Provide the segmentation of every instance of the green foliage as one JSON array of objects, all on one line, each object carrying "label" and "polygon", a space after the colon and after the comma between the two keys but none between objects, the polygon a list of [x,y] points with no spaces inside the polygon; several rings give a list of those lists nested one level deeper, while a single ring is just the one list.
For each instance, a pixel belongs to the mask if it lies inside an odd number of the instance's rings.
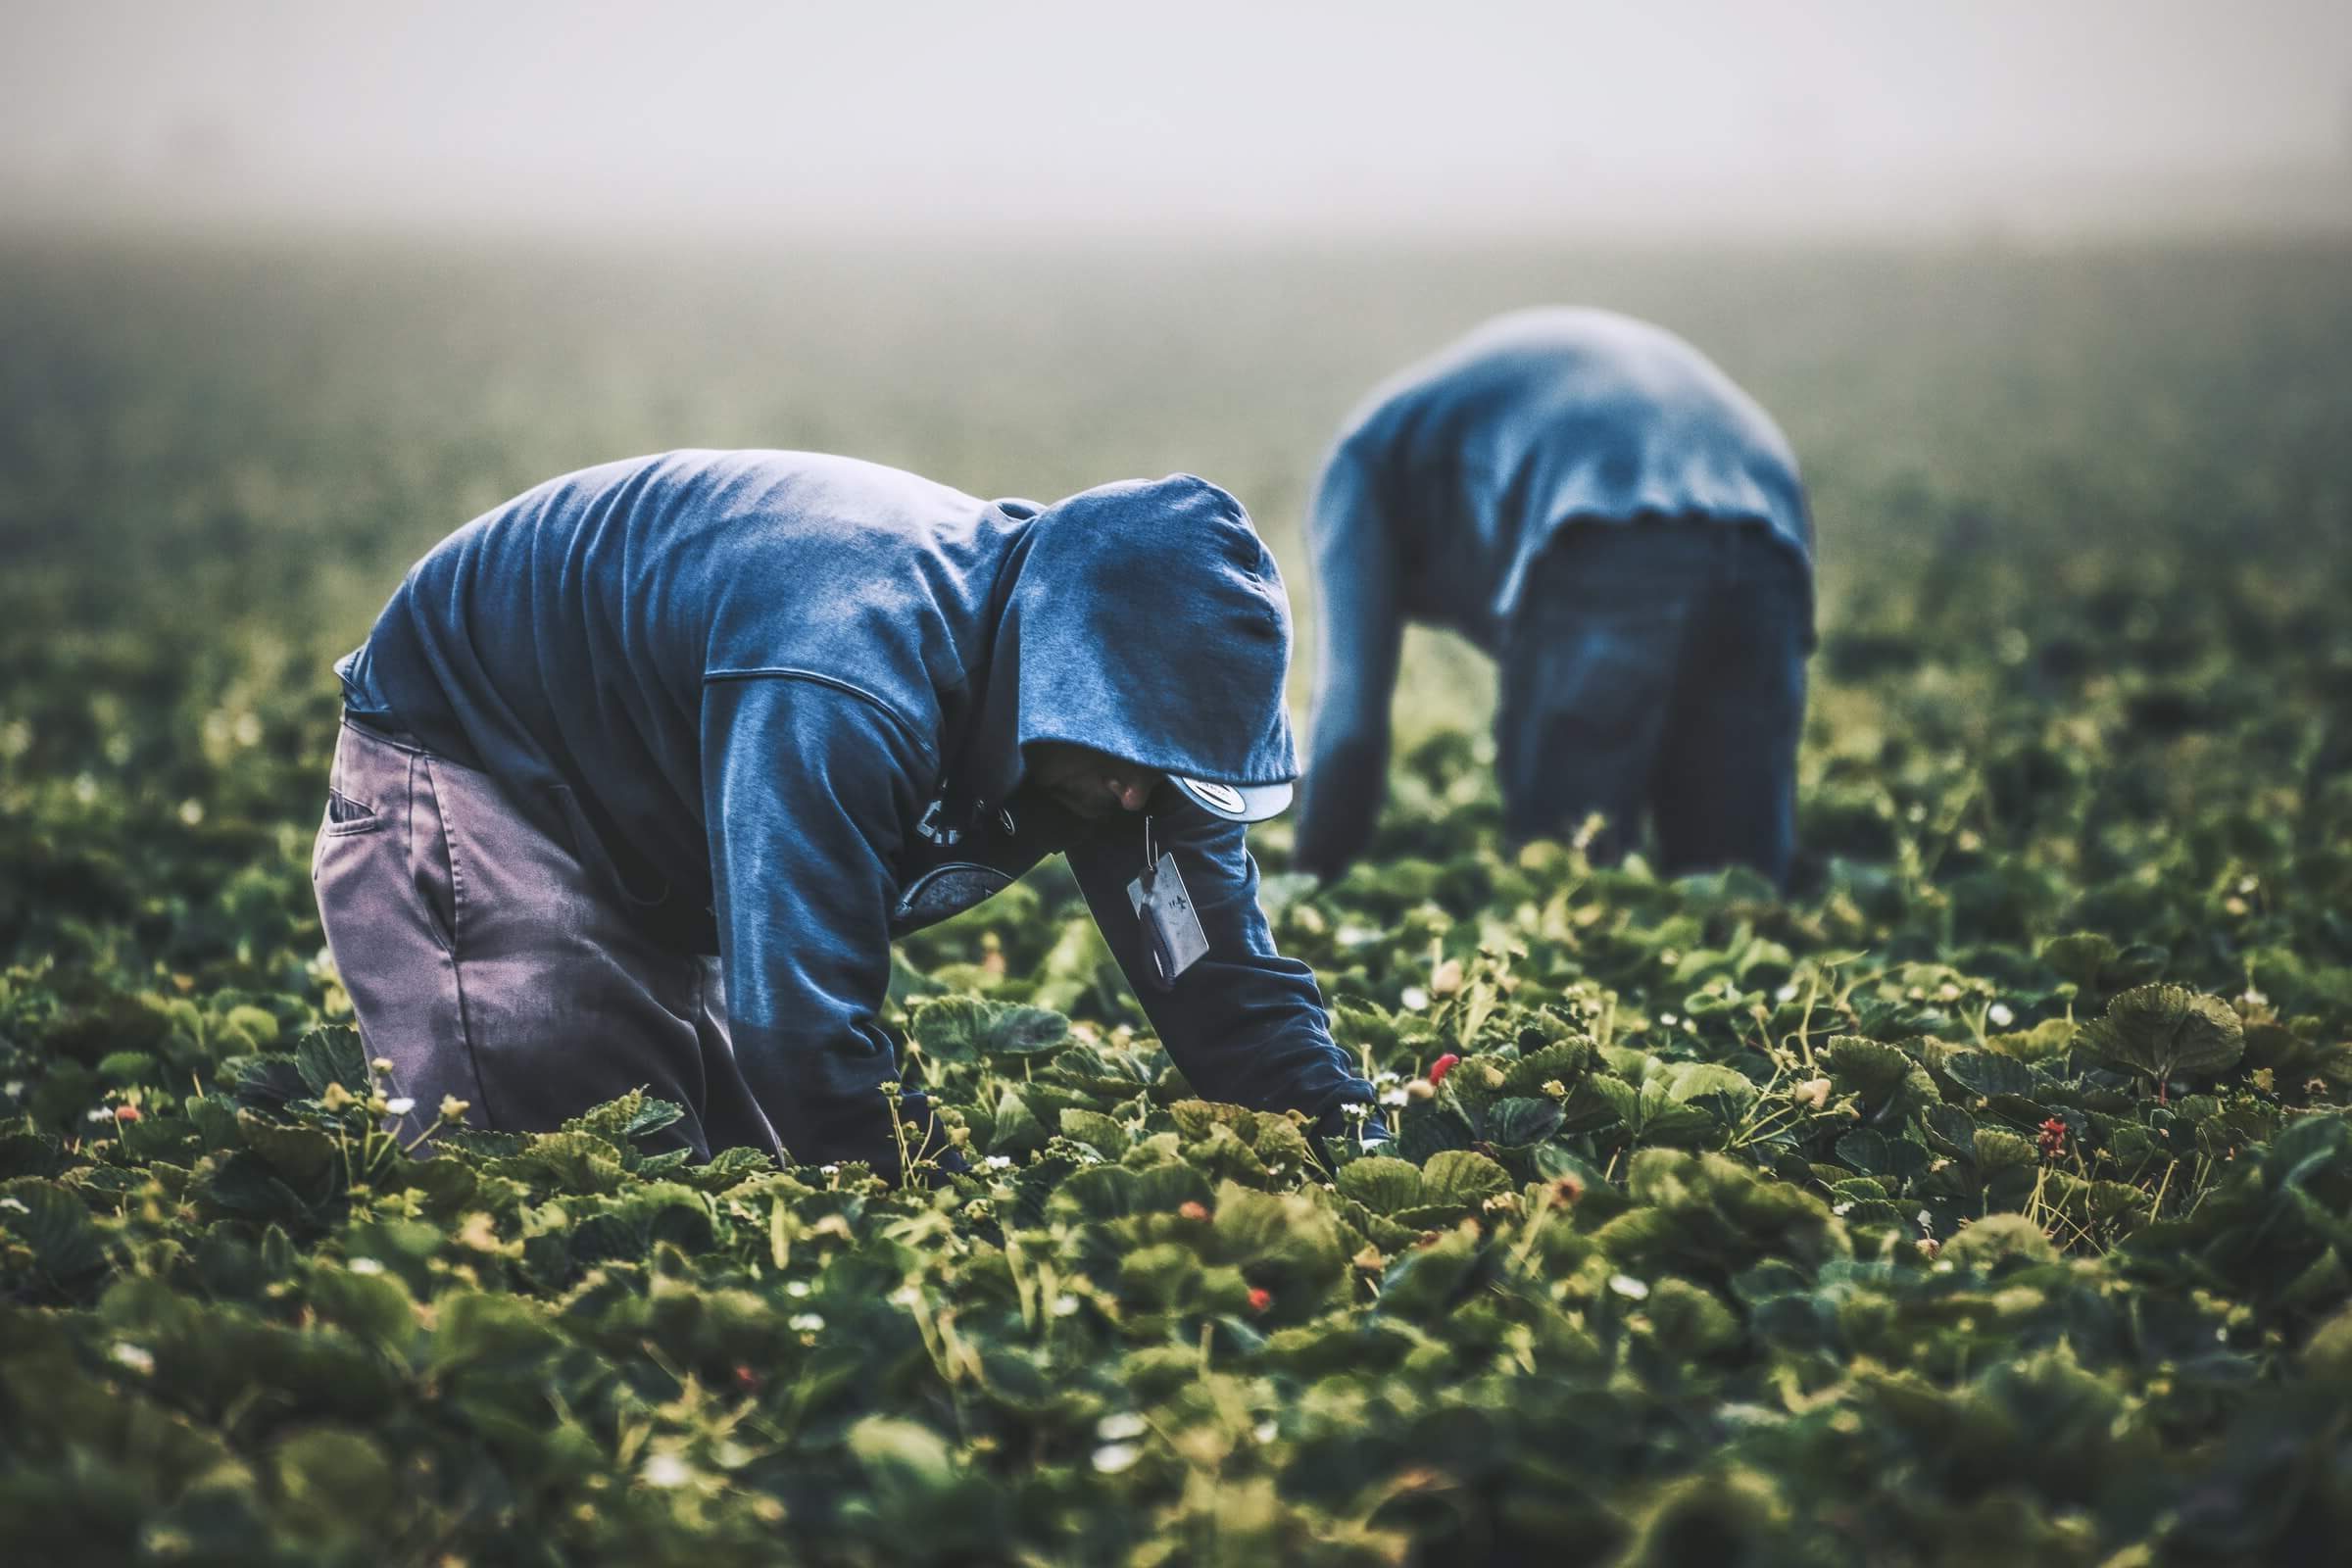
[{"label": "green foliage", "polygon": [[[1102,353],[1055,377],[1052,345],[1111,341],[1134,324],[1125,269],[1054,274],[1045,335],[962,307],[1044,275],[1034,247],[1003,272],[959,250],[935,297],[808,260],[673,283],[637,262],[600,281],[461,258],[429,312],[396,260],[51,254],[27,244],[0,256],[7,444],[0,612],[0,1538],[24,1561],[277,1564],[942,1562],[2216,1563],[2330,1561],[2352,1513],[2352,732],[2344,722],[2352,394],[2340,256],[1748,258],[1449,262],[1442,290],[1329,256],[1223,268],[1131,385]],[[1467,669],[1446,646],[1415,643],[1388,810],[1366,862],[1328,888],[1289,869],[1287,823],[1253,830],[1269,921],[1317,977],[1399,1137],[1375,1153],[1277,1113],[1204,1102],[1154,1038],[1059,863],[895,951],[886,1017],[975,1171],[937,1185],[661,1149],[680,1107],[632,1094],[546,1133],[443,1130],[428,1159],[394,1136],[317,925],[308,865],[343,652],[415,552],[474,509],[586,456],[804,429],[1048,495],[1104,479],[1103,452],[1164,446],[1248,495],[1287,564],[1307,462],[1362,377],[1473,311],[1559,289],[1643,308],[1724,344],[1806,455],[1826,546],[1795,887],[1592,866],[1568,844],[1506,847]],[[906,427],[905,387],[992,383],[935,372],[941,343],[998,365],[1044,351],[1006,413]],[[583,397],[578,388],[660,385],[689,400]],[[1297,311],[1282,287],[1379,308]],[[1936,419],[1886,417],[1932,384]]]},{"label": "green foliage", "polygon": [[2235,1063],[2244,1052],[2244,1030],[2239,1016],[2218,998],[2198,995],[2178,986],[2158,984],[2135,988],[2114,998],[2101,1018],[2082,1029],[2083,1044],[2102,1059],[2154,1080],[2160,1087],[2185,1074],[2212,1076]]}]

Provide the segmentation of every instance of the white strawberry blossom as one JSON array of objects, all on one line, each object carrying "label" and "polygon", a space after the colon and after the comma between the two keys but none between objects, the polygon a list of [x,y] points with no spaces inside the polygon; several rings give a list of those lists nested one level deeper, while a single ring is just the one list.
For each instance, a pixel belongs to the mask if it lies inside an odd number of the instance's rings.
[{"label": "white strawberry blossom", "polygon": [[683,1459],[674,1453],[662,1452],[649,1456],[640,1473],[647,1484],[658,1488],[672,1489],[686,1485],[692,1480],[693,1472]]}]

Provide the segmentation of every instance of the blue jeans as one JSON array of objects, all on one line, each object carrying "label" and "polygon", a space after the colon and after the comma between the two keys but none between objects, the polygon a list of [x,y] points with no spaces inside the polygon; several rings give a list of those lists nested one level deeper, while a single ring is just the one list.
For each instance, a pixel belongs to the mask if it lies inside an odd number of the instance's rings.
[{"label": "blue jeans", "polygon": [[1599,862],[1617,858],[1635,841],[1645,809],[1656,835],[1656,864],[1669,875],[1744,863],[1785,886],[1794,847],[1794,763],[1803,713],[1812,609],[1809,569],[1792,549],[1758,526],[1704,520],[1577,523],[1562,530],[1534,566],[1499,648],[1498,771],[1509,839],[1570,838],[1594,811],[1606,822],[1589,848]]}]

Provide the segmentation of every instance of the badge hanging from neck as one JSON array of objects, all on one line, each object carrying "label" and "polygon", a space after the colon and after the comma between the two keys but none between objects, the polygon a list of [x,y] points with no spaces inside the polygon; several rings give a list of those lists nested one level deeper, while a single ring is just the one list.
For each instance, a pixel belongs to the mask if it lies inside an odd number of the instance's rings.
[{"label": "badge hanging from neck", "polygon": [[1147,813],[1144,820],[1145,863],[1142,874],[1128,885],[1129,898],[1139,920],[1144,951],[1151,977],[1162,991],[1172,990],[1177,978],[1208,952],[1208,944],[1172,854],[1159,851],[1153,833],[1152,816]]}]

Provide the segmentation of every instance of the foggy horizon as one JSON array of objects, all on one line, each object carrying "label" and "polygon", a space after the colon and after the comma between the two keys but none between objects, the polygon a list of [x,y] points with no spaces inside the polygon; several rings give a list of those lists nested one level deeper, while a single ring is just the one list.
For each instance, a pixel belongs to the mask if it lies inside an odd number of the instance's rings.
[{"label": "foggy horizon", "polygon": [[1773,16],[1715,0],[1644,7],[1475,6],[1437,17],[1411,6],[1204,6],[1173,28],[1060,0],[991,8],[601,7],[589,22],[538,0],[486,13],[444,4],[376,10],[239,2],[164,9],[111,1],[16,17],[0,115],[0,194],[22,224],[45,220],[589,226],[849,233],[966,224],[1152,232],[1178,227],[1443,239],[1447,232],[1806,232],[2352,226],[2352,7],[2312,0],[2242,5],[1823,4]]}]

